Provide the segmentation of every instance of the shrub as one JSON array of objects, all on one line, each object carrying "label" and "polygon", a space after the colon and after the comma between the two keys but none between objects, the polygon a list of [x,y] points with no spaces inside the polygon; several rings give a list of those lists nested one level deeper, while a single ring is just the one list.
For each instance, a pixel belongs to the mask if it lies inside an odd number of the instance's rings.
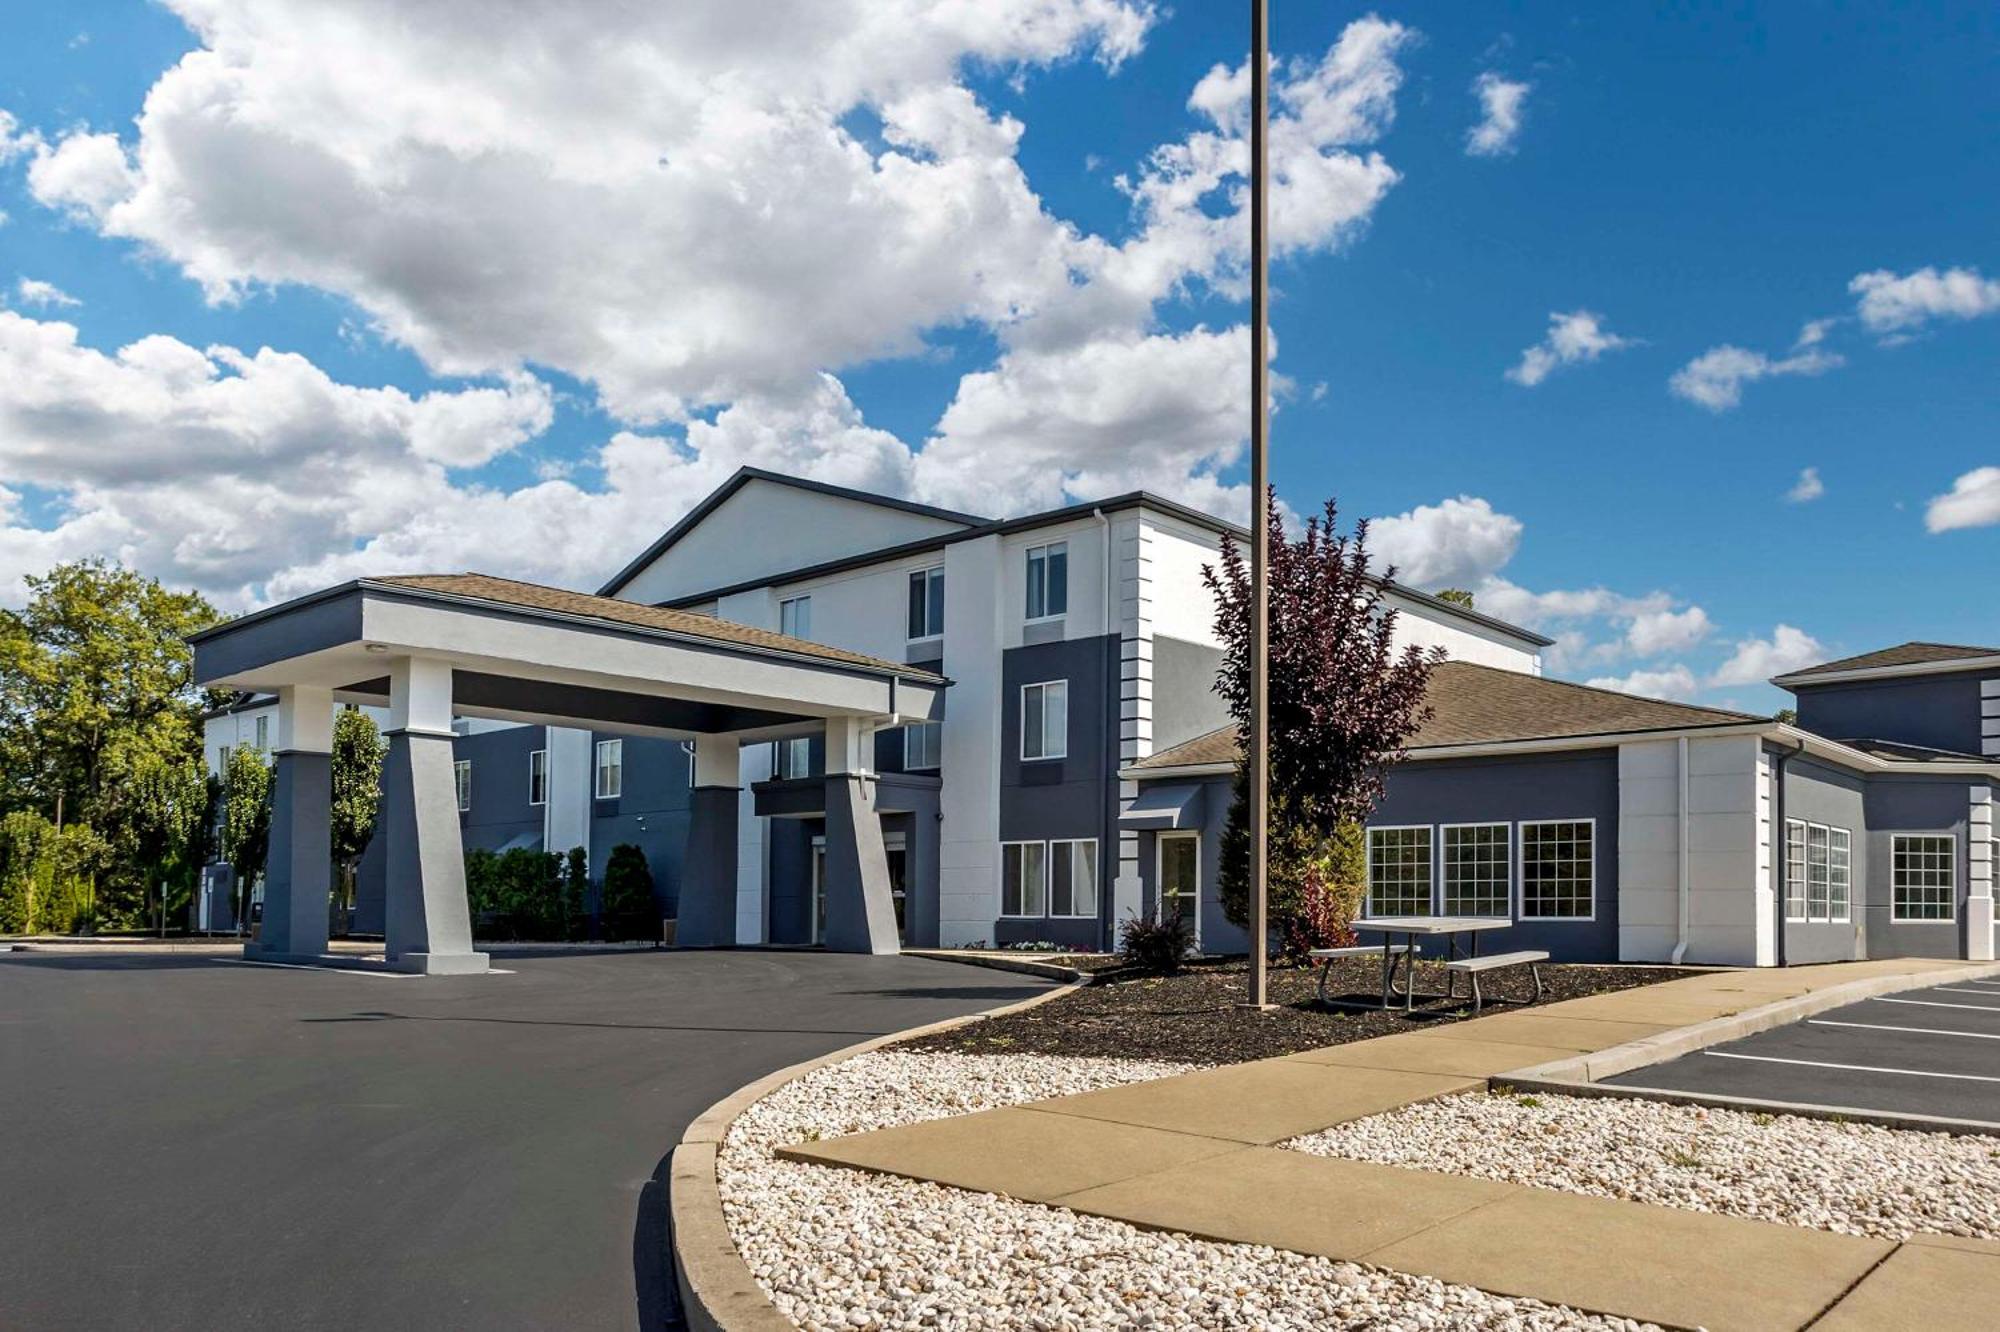
[{"label": "shrub", "polygon": [[90,826],[72,823],[59,829],[35,812],[17,811],[0,819],[0,933],[68,933],[89,931],[96,923],[96,878],[109,858],[110,846]]},{"label": "shrub", "polygon": [[1319,849],[1296,866],[1297,892],[1287,895],[1283,913],[1272,917],[1286,955],[1302,960],[1312,949],[1351,946],[1358,938],[1352,926],[1365,897],[1365,846],[1360,825],[1343,822]]},{"label": "shrub", "polygon": [[1125,963],[1151,974],[1167,975],[1178,973],[1193,945],[1192,928],[1177,907],[1154,921],[1134,916],[1123,923],[1120,933],[1120,954]]},{"label": "shrub", "polygon": [[518,940],[559,940],[566,937],[564,857],[540,851],[518,848],[501,853],[473,849],[465,854],[468,905],[486,938]]},{"label": "shrub", "polygon": [[623,843],[613,848],[607,860],[603,881],[603,914],[606,937],[612,939],[660,939],[661,914],[654,900],[654,882],[650,867],[643,850],[635,844]]}]

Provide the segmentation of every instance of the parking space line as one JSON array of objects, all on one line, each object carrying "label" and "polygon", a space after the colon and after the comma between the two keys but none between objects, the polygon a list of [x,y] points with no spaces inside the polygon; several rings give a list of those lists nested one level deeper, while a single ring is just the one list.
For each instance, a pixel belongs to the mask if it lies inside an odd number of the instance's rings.
[{"label": "parking space line", "polygon": [[1820,1068],[1841,1071],[1851,1071],[1992,1083],[2000,1083],[2000,1076],[1957,1074],[1898,1068],[1866,1066],[1708,1050],[1698,1052],[1710,1057]]},{"label": "parking space line", "polygon": [[1960,1009],[1993,1013],[2000,1013],[2000,1005],[1974,1005],[1945,1001],[1882,997],[1873,997],[1868,1002],[1889,1003]]},{"label": "parking space line", "polygon": [[1882,1024],[1865,1023],[1820,1019],[1806,1019],[1806,1025],[1849,1028],[1917,1034],[1964,1037],[2000,1040],[2000,1033],[1984,1033],[1956,1031]]},{"label": "parking space line", "polygon": [[1933,988],[1932,993],[1952,993],[1986,995],[2000,997],[2000,988],[1954,987],[1941,986]]}]

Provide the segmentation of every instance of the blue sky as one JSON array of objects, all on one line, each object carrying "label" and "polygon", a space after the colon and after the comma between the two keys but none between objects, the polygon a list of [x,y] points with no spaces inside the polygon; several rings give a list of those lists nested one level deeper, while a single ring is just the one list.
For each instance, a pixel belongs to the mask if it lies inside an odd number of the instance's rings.
[{"label": "blue sky", "polygon": [[[59,558],[108,553],[241,606],[363,569],[476,566],[587,586],[745,460],[997,511],[1142,484],[1219,508],[1242,503],[1241,413],[1230,383],[1245,311],[1233,266],[1231,175],[1170,208],[1157,149],[1230,139],[1229,113],[1190,104],[1212,69],[1243,59],[1236,6],[1065,0],[1002,32],[890,23],[819,4],[793,40],[748,31],[742,5],[689,6],[671,23],[608,2],[560,24],[482,22],[478,6],[441,5],[429,30],[382,22],[370,0],[311,6],[187,0],[183,8],[105,0],[10,13],[0,62],[0,298],[14,321],[0,344],[0,586]],[[1273,0],[1274,41],[1313,152],[1342,168],[1323,191],[1298,190],[1299,241],[1275,269],[1277,369],[1290,385],[1274,425],[1274,474],[1288,503],[1384,518],[1384,542],[1422,582],[1472,585],[1484,605],[1559,635],[1558,673],[1768,709],[1767,670],[1911,638],[2000,642],[1988,585],[1999,560],[2000,461],[2000,17],[1984,4],[1897,12],[1830,6],[1349,6]],[[1469,153],[1481,76],[1518,88],[1518,125],[1495,127],[1498,152]],[[1566,315],[1573,356],[1530,385],[1506,373]],[[1698,392],[1672,389],[1675,374],[1721,347],[1724,353]]]}]

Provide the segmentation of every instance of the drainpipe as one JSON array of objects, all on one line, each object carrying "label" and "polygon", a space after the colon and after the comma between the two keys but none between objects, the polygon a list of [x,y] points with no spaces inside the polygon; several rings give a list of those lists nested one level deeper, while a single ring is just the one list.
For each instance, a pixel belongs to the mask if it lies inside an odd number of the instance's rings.
[{"label": "drainpipe", "polygon": [[1689,740],[1685,735],[1677,739],[1677,823],[1678,841],[1677,866],[1677,942],[1670,956],[1670,964],[1681,965],[1689,945],[1690,923],[1689,814]]},{"label": "drainpipe", "polygon": [[[1098,759],[1100,766],[1100,809],[1104,822],[1100,843],[1098,872],[1100,901],[1100,947],[1117,944],[1115,938],[1105,940],[1103,922],[1111,912],[1110,893],[1104,872],[1107,854],[1112,865],[1117,864],[1118,836],[1112,784],[1117,763],[1110,759],[1110,716],[1114,701],[1122,695],[1119,678],[1108,678],[1100,704]],[[1111,523],[1101,508],[1093,508],[1092,516],[1099,526],[1101,534],[1101,621],[1100,650],[1111,633],[1111,604],[1113,591]],[[1115,874],[1110,881],[1115,886]]]},{"label": "drainpipe", "polygon": [[[1774,811],[1772,837],[1773,857],[1776,863],[1774,905],[1776,924],[1775,964],[1781,967],[1788,965],[1786,933],[1786,900],[1788,893],[1789,860],[1785,778],[1789,763],[1807,749],[1806,741],[1801,738],[1792,749],[1777,756],[1775,763]],[[1853,914],[1852,887],[1850,883],[1850,913]]]}]

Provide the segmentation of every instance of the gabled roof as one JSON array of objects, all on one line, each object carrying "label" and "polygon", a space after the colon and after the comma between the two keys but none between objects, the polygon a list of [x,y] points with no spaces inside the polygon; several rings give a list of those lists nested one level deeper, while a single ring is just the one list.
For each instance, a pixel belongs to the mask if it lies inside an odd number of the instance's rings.
[{"label": "gabled roof", "polygon": [[917,502],[746,466],[704,499],[598,590],[600,596],[615,596],[628,582],[699,524],[723,503],[752,481],[763,481],[811,492],[869,504],[967,526],[985,525],[990,519]]},{"label": "gabled roof", "polygon": [[[1744,725],[1770,720],[1750,714],[1653,699],[1466,662],[1445,660],[1434,668],[1426,698],[1434,713],[1410,741],[1410,752],[1461,746]],[[1234,763],[1238,750],[1236,730],[1230,725],[1148,757],[1133,766],[1138,770]]]},{"label": "gabled roof", "polygon": [[1827,662],[1775,677],[1771,683],[1782,685],[1792,682],[1808,682],[1816,677],[1868,671],[1888,673],[1907,668],[1929,668],[1961,661],[1969,662],[1983,658],[2000,658],[2000,648],[1912,641],[1889,648]]}]

